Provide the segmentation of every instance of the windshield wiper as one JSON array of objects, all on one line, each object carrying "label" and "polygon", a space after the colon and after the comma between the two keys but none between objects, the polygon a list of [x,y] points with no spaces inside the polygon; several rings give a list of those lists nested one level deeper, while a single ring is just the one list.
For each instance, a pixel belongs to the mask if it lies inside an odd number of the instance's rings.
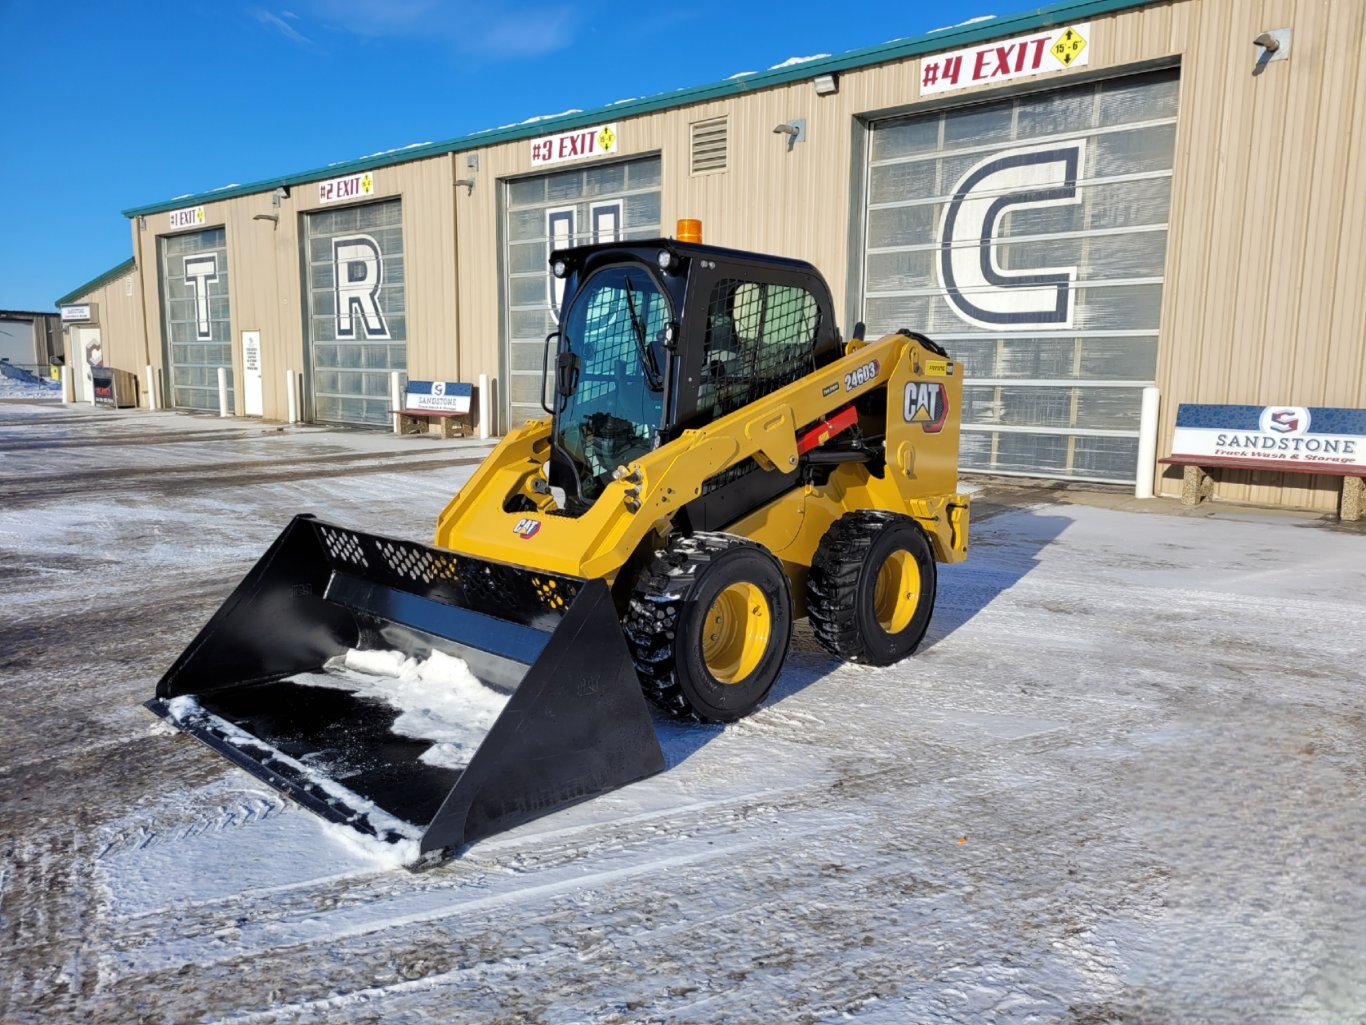
[{"label": "windshield wiper", "polygon": [[663,386],[662,377],[653,353],[646,342],[644,322],[637,312],[634,302],[634,290],[631,284],[628,273],[624,278],[627,304],[633,330],[637,344],[638,356],[650,390],[659,392]]}]

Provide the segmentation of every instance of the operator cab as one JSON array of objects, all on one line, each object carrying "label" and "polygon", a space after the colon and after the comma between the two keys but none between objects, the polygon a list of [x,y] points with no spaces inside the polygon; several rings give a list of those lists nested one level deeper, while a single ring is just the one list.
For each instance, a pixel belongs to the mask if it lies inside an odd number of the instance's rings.
[{"label": "operator cab", "polygon": [[[840,344],[827,287],[816,268],[802,261],[765,257],[671,238],[581,246],[552,252],[549,263],[555,276],[564,282],[559,329],[547,336],[547,409],[553,417],[550,485],[565,490],[565,511],[574,516],[588,507],[611,481],[614,471],[691,428],[701,427],[839,358]],[[765,474],[779,490],[785,474]]]}]

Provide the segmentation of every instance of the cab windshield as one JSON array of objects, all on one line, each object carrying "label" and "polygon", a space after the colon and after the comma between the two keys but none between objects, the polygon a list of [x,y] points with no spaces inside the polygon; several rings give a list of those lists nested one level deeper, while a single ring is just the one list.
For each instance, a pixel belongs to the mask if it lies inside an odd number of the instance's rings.
[{"label": "cab windshield", "polygon": [[598,496],[617,468],[655,448],[662,414],[664,356],[663,335],[673,314],[668,299],[645,268],[635,265],[617,265],[596,271],[576,293],[561,323],[562,349],[573,368],[561,385],[573,385],[569,395],[558,395],[555,444],[569,461],[578,479],[578,497],[589,502]]}]

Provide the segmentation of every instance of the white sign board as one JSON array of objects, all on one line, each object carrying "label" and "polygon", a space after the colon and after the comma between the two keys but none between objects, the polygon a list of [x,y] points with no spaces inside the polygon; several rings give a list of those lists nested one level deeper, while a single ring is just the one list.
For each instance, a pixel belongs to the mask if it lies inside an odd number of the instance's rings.
[{"label": "white sign board", "polygon": [[1264,464],[1268,470],[1285,469],[1302,471],[1327,470],[1366,476],[1366,410],[1342,408],[1189,404],[1179,404],[1172,447],[1173,459],[1185,462],[1207,459],[1210,466],[1228,462]]},{"label": "white sign board", "polygon": [[243,331],[242,336],[242,351],[244,416],[263,416],[263,400],[261,358],[261,340],[259,331]]},{"label": "white sign board", "polygon": [[333,179],[318,183],[318,201],[324,204],[364,199],[373,195],[375,191],[375,178],[371,171]]},{"label": "white sign board", "polygon": [[71,323],[90,322],[96,320],[96,304],[68,304],[60,307],[60,315],[62,323]]},{"label": "white sign board", "polygon": [[618,141],[617,124],[609,124],[575,130],[532,140],[530,153],[532,166],[546,166],[570,160],[604,156],[618,152]]},{"label": "white sign board", "polygon": [[436,381],[409,381],[404,398],[404,408],[413,411],[445,412],[465,414],[471,410],[472,385],[467,383]]},{"label": "white sign board", "polygon": [[169,226],[172,230],[202,226],[206,219],[203,205],[171,211],[169,215]]},{"label": "white sign board", "polygon": [[1024,77],[1060,71],[1089,64],[1089,41],[1091,37],[1091,24],[1087,22],[993,42],[922,59],[920,67],[920,93],[926,96],[979,85],[1000,83]]}]

